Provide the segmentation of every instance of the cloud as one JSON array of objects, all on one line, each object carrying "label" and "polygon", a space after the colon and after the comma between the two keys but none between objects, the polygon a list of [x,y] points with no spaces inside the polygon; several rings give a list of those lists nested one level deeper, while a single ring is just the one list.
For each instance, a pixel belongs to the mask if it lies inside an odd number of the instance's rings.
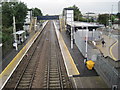
[{"label": "cloud", "polygon": [[105,12],[110,13],[111,9],[111,7],[114,3],[114,12],[117,12],[117,2],[120,0],[99,0],[101,1],[97,0],[34,0],[36,1],[30,0],[20,0],[24,2],[29,6],[27,7],[32,8],[37,7],[41,9],[44,14],[61,14],[63,9],[63,8],[71,6],[75,5],[74,4],[78,6],[82,12],[82,13],[91,11],[97,13],[101,13]]}]

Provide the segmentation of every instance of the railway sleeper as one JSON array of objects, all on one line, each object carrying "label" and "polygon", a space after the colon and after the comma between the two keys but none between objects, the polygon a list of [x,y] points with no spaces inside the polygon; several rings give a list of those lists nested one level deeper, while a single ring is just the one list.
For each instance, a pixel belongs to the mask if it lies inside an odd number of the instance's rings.
[{"label": "railway sleeper", "polygon": [[57,78],[53,77],[55,78],[50,78],[50,81],[59,81],[59,80],[58,76]]},{"label": "railway sleeper", "polygon": [[32,72],[34,70],[32,69],[28,68],[30,69],[28,69],[24,72]]},{"label": "railway sleeper", "polygon": [[54,68],[51,64],[50,70],[53,70],[58,69],[58,68],[57,64],[56,67],[54,64]]},{"label": "railway sleeper", "polygon": [[58,70],[50,70],[50,73],[58,73]]},{"label": "railway sleeper", "polygon": [[28,81],[26,80],[25,80],[23,80],[19,83],[30,83],[29,79]]},{"label": "railway sleeper", "polygon": [[[50,68],[57,68],[59,66],[55,63],[51,63],[53,64],[50,64]],[[54,61],[53,60],[53,62],[54,62]]]},{"label": "railway sleeper", "polygon": [[50,89],[51,88],[56,88],[54,87],[59,88],[60,88],[60,83],[56,83],[54,84],[49,84]]},{"label": "railway sleeper", "polygon": [[20,89],[24,88],[25,89],[29,88],[29,85],[23,85],[25,86],[21,85],[16,88]]},{"label": "railway sleeper", "polygon": [[59,77],[58,73],[50,73],[50,77]]},{"label": "railway sleeper", "polygon": [[26,74],[22,77],[25,78],[31,78],[32,76],[33,75]]},{"label": "railway sleeper", "polygon": [[31,80],[31,78],[27,77],[23,77],[22,80]]},{"label": "railway sleeper", "polygon": [[26,71],[25,74],[30,74],[31,76],[32,72],[28,71]]},{"label": "railway sleeper", "polygon": [[61,82],[57,80],[58,81],[50,81],[50,84],[54,84],[59,83]]},{"label": "railway sleeper", "polygon": [[52,70],[55,71],[53,70],[58,70],[58,68],[51,68],[51,72]]}]

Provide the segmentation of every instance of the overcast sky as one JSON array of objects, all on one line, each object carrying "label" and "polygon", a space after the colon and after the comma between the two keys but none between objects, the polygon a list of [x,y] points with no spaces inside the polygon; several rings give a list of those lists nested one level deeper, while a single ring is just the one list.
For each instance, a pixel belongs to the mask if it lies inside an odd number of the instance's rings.
[{"label": "overcast sky", "polygon": [[[120,0],[19,0],[25,3],[30,8],[34,8],[36,7],[41,9],[44,15],[49,14],[49,15],[60,14],[62,13],[63,8],[71,6],[75,5],[74,4],[78,7],[79,7],[80,11],[83,13],[89,12],[100,13],[111,13],[113,10],[113,13],[117,13],[118,11],[118,1],[120,1]],[[112,7],[113,5],[113,9],[112,11]]]}]

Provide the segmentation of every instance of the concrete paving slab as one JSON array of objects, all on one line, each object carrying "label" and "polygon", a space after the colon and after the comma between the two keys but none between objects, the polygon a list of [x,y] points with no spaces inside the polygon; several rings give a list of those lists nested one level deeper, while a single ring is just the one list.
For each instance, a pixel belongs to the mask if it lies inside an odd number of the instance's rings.
[{"label": "concrete paving slab", "polygon": [[101,76],[94,76],[90,77],[73,77],[72,80],[73,81],[76,83],[76,88],[108,88],[104,81],[99,77]]},{"label": "concrete paving slab", "polygon": [[[117,45],[118,41],[114,38],[112,38],[106,35],[101,36],[103,37],[105,42],[105,46],[103,48],[102,44],[103,43],[101,43],[95,46],[103,53],[103,54],[105,57],[108,56],[115,60],[118,60],[118,55],[115,55],[119,53],[116,51],[117,52],[113,52],[114,50]],[[114,46],[114,49],[113,48]]]}]

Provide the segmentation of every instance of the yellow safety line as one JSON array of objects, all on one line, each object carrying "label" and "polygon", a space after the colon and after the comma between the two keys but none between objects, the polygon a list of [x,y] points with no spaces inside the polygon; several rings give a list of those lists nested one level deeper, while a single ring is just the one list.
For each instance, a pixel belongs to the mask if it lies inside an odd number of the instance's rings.
[{"label": "yellow safety line", "polygon": [[[64,41],[63,42],[63,37],[62,40],[64,47],[65,47],[68,54],[71,60],[70,60],[72,64],[72,66],[74,66],[76,71],[77,71],[78,76],[80,73],[77,68],[73,60],[72,56],[71,56],[67,47]],[[60,25],[61,27],[61,32],[62,30],[62,25]],[[59,24],[62,24],[61,20],[62,21],[61,19],[60,21],[61,23]],[[61,36],[62,38],[62,35]]]},{"label": "yellow safety line", "polygon": [[118,39],[116,42],[116,43],[113,44],[110,48],[110,54],[115,61],[117,60],[114,56],[112,52],[113,47],[118,43]]},{"label": "yellow safety line", "polygon": [[75,71],[77,71],[76,75],[77,74],[80,75],[80,73],[77,68],[71,55],[64,41],[63,42],[63,38],[62,40],[63,44],[70,58],[70,61],[73,67],[75,67]]}]

